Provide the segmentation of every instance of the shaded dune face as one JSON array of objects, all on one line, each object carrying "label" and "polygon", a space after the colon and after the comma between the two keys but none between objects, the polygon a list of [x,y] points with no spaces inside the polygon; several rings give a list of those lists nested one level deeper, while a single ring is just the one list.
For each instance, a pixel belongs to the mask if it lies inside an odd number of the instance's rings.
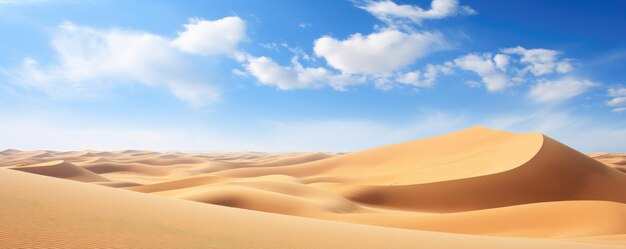
[{"label": "shaded dune face", "polygon": [[13,169],[37,174],[86,182],[94,182],[100,185],[203,203],[311,218],[411,229],[470,234],[551,238],[582,238],[604,236],[602,240],[626,242],[619,234],[626,234],[626,176],[622,170],[626,156],[602,153],[592,154],[592,158],[539,133],[518,134],[478,127],[474,127],[449,134],[344,154],[318,153],[161,153],[133,150],[118,152],[33,152],[9,151],[0,152],[0,165]]},{"label": "shaded dune face", "polygon": [[533,158],[518,167],[504,172],[482,176],[434,183],[399,186],[369,186],[357,187],[345,191],[344,195],[355,201],[374,205],[409,210],[440,212],[456,212],[541,202],[569,200],[602,200],[626,203],[626,175],[608,167],[544,135],[544,140],[541,148]]},{"label": "shaded dune face", "polygon": [[604,249],[617,248],[610,245],[560,241],[451,234],[353,224],[272,214],[179,200],[47,177],[0,168],[0,225],[0,247],[5,248],[273,248],[414,248],[418,247],[438,249],[457,248],[479,249],[490,248],[532,249],[547,248],[587,249],[591,248]]}]

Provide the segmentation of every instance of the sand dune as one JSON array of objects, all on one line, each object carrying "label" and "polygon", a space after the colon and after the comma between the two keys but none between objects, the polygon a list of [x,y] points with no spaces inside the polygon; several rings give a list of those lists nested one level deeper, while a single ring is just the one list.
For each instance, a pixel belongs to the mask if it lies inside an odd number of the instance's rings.
[{"label": "sand dune", "polygon": [[[99,187],[73,182],[72,188],[87,188],[99,195],[114,196],[130,194],[156,200],[163,205],[178,209],[184,206],[205,207],[216,214],[203,214],[207,222],[224,210],[234,215],[273,217],[258,227],[277,222],[307,221],[307,225],[320,229],[311,232],[343,241],[325,232],[338,224],[331,221],[376,225],[376,227],[342,224],[347,229],[371,229],[370,233],[407,233],[427,243],[438,236],[450,236],[454,242],[461,235],[426,233],[422,231],[496,236],[546,238],[601,244],[626,245],[626,173],[626,154],[595,153],[587,156],[540,133],[516,134],[477,126],[454,133],[346,154],[318,153],[204,153],[156,152],[133,150],[114,152],[80,151],[65,152],[43,151],[28,152],[13,150],[0,151],[0,166],[10,169],[71,180],[96,183]],[[501,239],[490,237],[471,237],[478,239],[469,245],[457,244],[453,247],[476,247],[481,244],[495,246]],[[43,184],[71,186],[61,180],[32,176]],[[214,235],[216,231],[167,220],[174,226],[188,227]],[[280,238],[271,242],[287,248],[292,238]],[[242,210],[247,209],[292,216],[276,216]],[[142,242],[136,245],[152,245],[141,238],[125,238]],[[18,174],[24,185],[31,175]],[[117,220],[138,219],[129,214]],[[218,208],[211,203],[239,209]],[[240,235],[229,234],[230,238],[242,239]],[[194,236],[188,235],[189,241],[199,241]],[[144,206],[152,212],[162,209]],[[314,217],[317,221],[293,217]],[[408,244],[392,243],[393,248]],[[171,215],[189,217],[172,211]],[[418,241],[402,237],[409,243]],[[153,202],[136,205],[158,205]],[[332,247],[343,247],[338,244],[328,244]],[[413,230],[396,230],[390,228],[401,228]],[[171,197],[167,199],[154,196]]]},{"label": "sand dune", "polygon": [[500,131],[491,130],[481,127],[474,127],[465,130],[441,136],[386,146],[347,154],[324,160],[316,161],[306,164],[280,168],[267,168],[232,170],[221,172],[222,175],[230,175],[240,177],[254,176],[280,173],[297,177],[307,177],[314,176],[332,177],[353,183],[362,182],[371,185],[402,185],[434,182],[479,176],[500,172],[514,168],[531,159],[541,147],[542,136],[538,133],[526,134],[516,134]]},{"label": "sand dune", "polygon": [[618,153],[594,153],[589,156],[601,162],[605,163],[605,164],[622,172],[626,173],[626,154]]},{"label": "sand dune", "polygon": [[0,207],[0,222],[4,224],[0,230],[1,246],[5,248],[413,248],[417,247],[434,248],[616,248],[609,245],[551,241],[543,240],[471,236],[387,228],[318,220],[256,212],[159,197],[110,188],[67,181],[0,169],[0,197],[3,203]]},{"label": "sand dune", "polygon": [[[426,184],[395,186],[357,187],[348,191],[347,196],[358,202],[403,209],[440,212],[450,212],[482,209],[539,202],[567,200],[605,200],[626,203],[626,175],[608,167],[549,138],[545,137],[543,145],[540,150],[531,160],[517,168],[497,174]],[[412,196],[407,200],[406,196]]]},{"label": "sand dune", "polygon": [[[571,238],[603,236],[626,234],[626,204],[603,201],[561,201],[559,202],[544,202],[490,209],[463,212],[440,214],[433,214],[415,213],[411,214],[401,213],[380,213],[344,215],[344,219],[355,223],[372,224],[393,227],[456,233],[507,236],[549,238]],[[601,214],[597,210],[602,210]]]},{"label": "sand dune", "polygon": [[11,169],[30,173],[61,178],[85,182],[105,182],[109,180],[101,176],[90,171],[77,166],[71,163],[61,160],[57,160],[48,162],[30,165],[13,167],[8,167]]}]

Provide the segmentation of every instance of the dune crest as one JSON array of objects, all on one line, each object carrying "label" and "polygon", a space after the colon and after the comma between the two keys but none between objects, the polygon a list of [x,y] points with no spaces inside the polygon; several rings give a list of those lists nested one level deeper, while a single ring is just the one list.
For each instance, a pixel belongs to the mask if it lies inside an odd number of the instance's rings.
[{"label": "dune crest", "polygon": [[247,177],[278,173],[300,177],[333,177],[337,179],[342,176],[345,181],[362,183],[370,185],[407,185],[460,179],[492,174],[508,170],[517,167],[531,159],[541,147],[543,139],[541,133],[518,134],[488,129],[481,126],[471,128],[448,134],[425,139],[384,146],[346,154],[323,160],[276,169],[271,167],[265,168],[233,170],[224,171],[219,174],[228,176]]},{"label": "dune crest", "polygon": [[74,152],[39,151],[35,152],[7,151],[0,153],[0,165],[10,169],[54,177],[86,182],[148,194],[192,201],[211,207],[217,205],[326,220],[418,230],[469,234],[562,239],[603,243],[625,244],[626,221],[626,175],[623,170],[625,155],[600,153],[585,155],[540,133],[513,133],[477,126],[449,134],[343,154],[319,153],[187,153],[171,152],[163,153],[134,150],[115,152],[78,151]]},{"label": "dune crest", "polygon": [[626,203],[626,175],[604,165],[544,135],[543,142],[540,150],[527,162],[515,168],[495,174],[427,184],[423,184],[399,186],[373,186],[351,189],[345,192],[353,200],[364,203],[411,210],[442,212],[453,212],[473,210],[541,202],[569,200],[602,200]]},{"label": "dune crest", "polygon": [[11,169],[30,173],[54,177],[68,179],[77,181],[88,182],[104,182],[109,181],[108,179],[85,169],[77,166],[69,162],[62,160],[58,160],[54,161],[22,166],[12,167],[8,168]]},{"label": "dune crest", "polygon": [[417,246],[430,248],[521,248],[598,248],[616,248],[608,245],[529,239],[487,237],[440,233],[388,228],[309,219],[236,209],[166,198],[99,186],[91,185],[0,169],[0,197],[3,203],[0,207],[0,246],[10,248],[202,248],[412,248]]}]

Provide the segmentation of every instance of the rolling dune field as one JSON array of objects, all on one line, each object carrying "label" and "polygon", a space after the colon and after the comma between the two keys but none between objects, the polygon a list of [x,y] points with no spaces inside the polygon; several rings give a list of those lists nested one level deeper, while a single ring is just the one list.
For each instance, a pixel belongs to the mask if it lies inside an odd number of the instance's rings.
[{"label": "rolling dune field", "polygon": [[626,154],[604,153],[583,154],[541,133],[511,133],[477,126],[449,134],[348,153],[266,153],[260,152],[206,153],[157,152],[134,150],[105,152],[91,151],[29,151],[7,150],[0,153],[0,248],[92,248],[367,248],[626,248]]}]

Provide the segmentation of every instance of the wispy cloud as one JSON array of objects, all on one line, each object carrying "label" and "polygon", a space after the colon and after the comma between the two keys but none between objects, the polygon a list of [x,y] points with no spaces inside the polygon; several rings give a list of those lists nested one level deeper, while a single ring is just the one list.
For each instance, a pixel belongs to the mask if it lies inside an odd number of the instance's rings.
[{"label": "wispy cloud", "polygon": [[599,86],[600,84],[592,82],[588,80],[582,80],[571,77],[567,77],[555,80],[544,80],[532,86],[528,95],[533,101],[542,103],[553,102],[561,102],[582,94],[592,87]]},{"label": "wispy cloud", "polygon": [[345,89],[346,86],[350,85],[363,83],[363,80],[349,75],[335,73],[323,67],[305,67],[300,64],[297,56],[293,58],[290,66],[281,66],[268,57],[258,57],[248,56],[246,65],[244,65],[248,72],[255,77],[261,84],[275,87],[282,90],[303,89],[312,89],[321,88],[327,86],[340,90]]},{"label": "wispy cloud", "polygon": [[388,0],[377,1],[373,0],[369,0],[359,7],[365,10],[389,25],[395,25],[402,24],[406,22],[411,22],[419,25],[423,20],[432,19],[440,19],[456,15],[470,15],[478,13],[474,9],[469,6],[461,6],[458,0],[432,0],[429,10],[416,5],[402,4],[396,4],[395,2]]},{"label": "wispy cloud", "polygon": [[[262,84],[273,86],[283,90],[292,89],[317,88],[321,86],[330,86],[338,90],[343,90],[348,86],[372,81],[376,87],[383,89],[392,88],[396,85],[407,85],[415,87],[428,87],[433,85],[437,75],[450,70],[441,70],[444,66],[437,66],[433,65],[425,67],[423,71],[413,69],[407,70],[418,60],[431,53],[447,49],[449,46],[440,32],[434,31],[418,31],[412,28],[399,27],[391,20],[408,19],[416,23],[424,19],[438,19],[461,13],[470,13],[472,9],[466,6],[460,6],[456,0],[434,0],[430,10],[424,10],[417,6],[409,5],[398,5],[391,1],[369,1],[361,2],[358,7],[363,9],[384,21],[387,26],[380,28],[369,34],[354,33],[346,38],[337,38],[330,35],[323,36],[315,40],[312,49],[317,57],[324,60],[326,66],[309,67],[296,63],[289,67],[279,67],[273,65],[271,73],[252,72]],[[264,62],[267,67],[275,60],[265,56],[252,56],[264,59],[255,62]],[[256,68],[254,61],[249,61],[245,66],[249,71]],[[295,54],[308,62],[308,58],[317,58],[301,53]],[[273,81],[267,76],[279,74],[283,77],[275,77]]]},{"label": "wispy cloud", "polygon": [[203,55],[231,54],[235,52],[238,43],[245,38],[243,21],[237,17],[228,17],[212,21],[193,19],[190,24],[185,25],[185,31],[179,33],[178,37],[173,39],[145,32],[115,29],[97,29],[68,22],[59,25],[52,40],[52,44],[57,55],[57,63],[42,65],[34,58],[25,58],[21,66],[8,72],[8,77],[19,86],[40,90],[53,96],[70,97],[94,94],[94,88],[115,83],[136,83],[168,89],[175,96],[194,105],[200,106],[217,99],[220,95],[219,87],[193,69],[193,64],[185,52]]},{"label": "wispy cloud", "polygon": [[626,87],[620,86],[616,86],[618,87],[612,87],[608,89],[608,95],[612,99],[606,102],[607,106],[614,107],[613,112],[617,112],[617,113],[621,112],[626,111]]}]

